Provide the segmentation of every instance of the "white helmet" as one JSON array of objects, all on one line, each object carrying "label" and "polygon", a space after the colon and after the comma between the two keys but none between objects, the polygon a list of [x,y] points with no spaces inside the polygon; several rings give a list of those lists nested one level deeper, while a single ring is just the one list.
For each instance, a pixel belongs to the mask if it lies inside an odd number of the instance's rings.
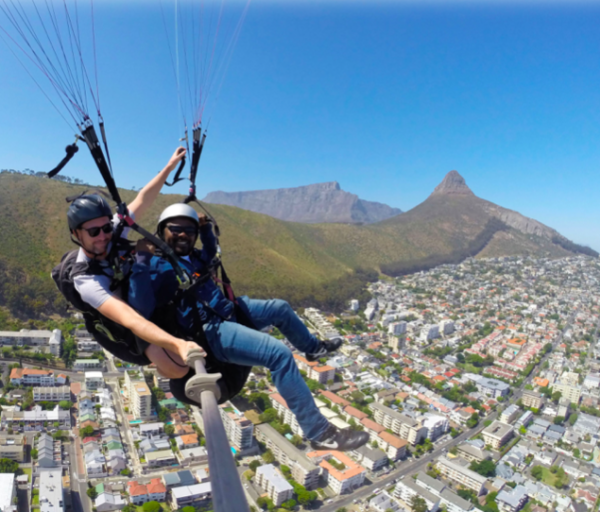
[{"label": "white helmet", "polygon": [[194,221],[199,227],[199,220],[198,215],[194,208],[193,208],[187,204],[181,203],[177,203],[166,208],[161,214],[158,220],[157,228],[157,232],[162,235],[164,224],[167,220],[180,217],[188,218]]}]

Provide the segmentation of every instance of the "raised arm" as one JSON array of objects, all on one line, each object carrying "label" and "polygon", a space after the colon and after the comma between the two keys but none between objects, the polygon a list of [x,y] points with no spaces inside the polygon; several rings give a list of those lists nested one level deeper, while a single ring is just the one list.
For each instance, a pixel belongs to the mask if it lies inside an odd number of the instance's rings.
[{"label": "raised arm", "polygon": [[179,164],[186,154],[185,148],[179,147],[172,156],[166,166],[141,190],[136,197],[128,207],[130,214],[135,217],[138,221],[145,212],[154,202],[161,190],[169,175]]}]

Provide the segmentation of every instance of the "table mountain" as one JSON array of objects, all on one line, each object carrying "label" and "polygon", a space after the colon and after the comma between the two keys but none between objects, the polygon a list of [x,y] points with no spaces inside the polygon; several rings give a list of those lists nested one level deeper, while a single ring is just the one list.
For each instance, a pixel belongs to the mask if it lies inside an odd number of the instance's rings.
[{"label": "table mountain", "polygon": [[203,200],[208,203],[233,206],[254,212],[266,214],[281,220],[305,223],[328,223],[371,224],[395,216],[403,212],[399,209],[390,207],[380,203],[362,200],[357,195],[342,191],[338,182],[327,182],[298,187],[267,190],[228,193],[220,191],[209,193]]}]

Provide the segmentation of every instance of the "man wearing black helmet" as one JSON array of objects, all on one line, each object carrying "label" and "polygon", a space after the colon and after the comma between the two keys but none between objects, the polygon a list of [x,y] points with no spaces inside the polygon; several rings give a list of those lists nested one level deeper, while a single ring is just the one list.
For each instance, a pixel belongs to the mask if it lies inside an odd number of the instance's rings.
[{"label": "man wearing black helmet", "polygon": [[[142,365],[155,363],[162,375],[168,378],[179,378],[187,374],[189,368],[185,364],[189,350],[199,345],[172,336],[144,318],[126,303],[127,297],[121,297],[122,292],[120,288],[111,290],[114,274],[108,263],[107,257],[111,247],[113,232],[118,222],[106,200],[100,195],[92,194],[79,197],[72,202],[68,214],[69,227],[73,242],[80,246],[75,263],[86,269],[93,267],[94,272],[78,272],[73,277],[73,284],[82,301],[110,321],[123,327],[137,337],[137,346],[127,343],[102,338],[105,347],[116,356]],[[186,153],[185,149],[179,147],[169,161],[166,167],[141,190],[128,208],[131,216],[139,218],[153,203],[169,175],[177,166]],[[123,230],[122,237],[127,237],[127,230]],[[98,327],[99,332],[103,326]]]},{"label": "man wearing black helmet", "polygon": [[[174,320],[186,335],[198,340],[205,338],[212,356],[223,363],[247,366],[266,366],[270,371],[274,384],[294,414],[304,433],[315,449],[353,450],[363,445],[370,439],[368,433],[351,430],[342,430],[329,423],[317,407],[308,387],[302,378],[291,351],[284,343],[258,330],[273,325],[281,331],[295,348],[305,353],[307,361],[315,361],[338,349],[342,339],[321,341],[311,334],[286,301],[276,299],[262,301],[239,296],[237,306],[228,299],[210,276],[208,268],[217,252],[216,239],[205,216],[200,215],[188,204],[176,204],[167,208],[160,216],[157,227],[158,234],[178,255],[190,273],[208,277],[190,292],[176,298]],[[129,303],[147,318],[159,307],[172,300],[177,290],[177,283],[172,266],[163,259],[151,256],[152,247],[146,243],[148,251],[138,251],[137,262],[131,277]],[[240,323],[241,315],[249,317],[254,325],[254,329]],[[202,251],[193,249],[199,234],[202,244]],[[171,380],[171,389],[175,394],[178,379]],[[186,379],[181,379],[182,386]]]}]

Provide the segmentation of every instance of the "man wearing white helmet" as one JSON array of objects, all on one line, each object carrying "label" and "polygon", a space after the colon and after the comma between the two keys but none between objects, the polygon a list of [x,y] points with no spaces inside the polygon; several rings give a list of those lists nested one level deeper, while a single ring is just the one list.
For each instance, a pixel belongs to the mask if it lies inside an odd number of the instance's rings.
[{"label": "man wearing white helmet", "polygon": [[[206,278],[188,294],[176,299],[176,320],[179,329],[196,340],[206,338],[208,352],[221,362],[246,366],[266,366],[270,371],[274,384],[295,416],[314,449],[328,449],[351,450],[365,444],[369,438],[368,433],[351,430],[341,430],[329,423],[319,411],[310,392],[299,371],[291,351],[285,344],[259,330],[272,325],[276,326],[297,349],[305,353],[308,361],[315,361],[336,350],[342,343],[341,339],[321,341],[311,334],[286,301],[277,299],[257,300],[243,296],[237,299],[237,305],[228,299],[210,276],[210,265],[217,252],[217,243],[210,223],[204,215],[199,216],[190,205],[178,204],[167,208],[160,216],[157,228],[158,235],[176,252],[189,272]],[[170,263],[148,252],[138,251],[138,261],[131,279],[129,303],[148,319],[157,308],[172,300],[177,290],[175,275]],[[240,316],[244,314],[251,319],[254,328],[240,324]],[[202,250],[193,249],[199,235],[202,243]]]}]

